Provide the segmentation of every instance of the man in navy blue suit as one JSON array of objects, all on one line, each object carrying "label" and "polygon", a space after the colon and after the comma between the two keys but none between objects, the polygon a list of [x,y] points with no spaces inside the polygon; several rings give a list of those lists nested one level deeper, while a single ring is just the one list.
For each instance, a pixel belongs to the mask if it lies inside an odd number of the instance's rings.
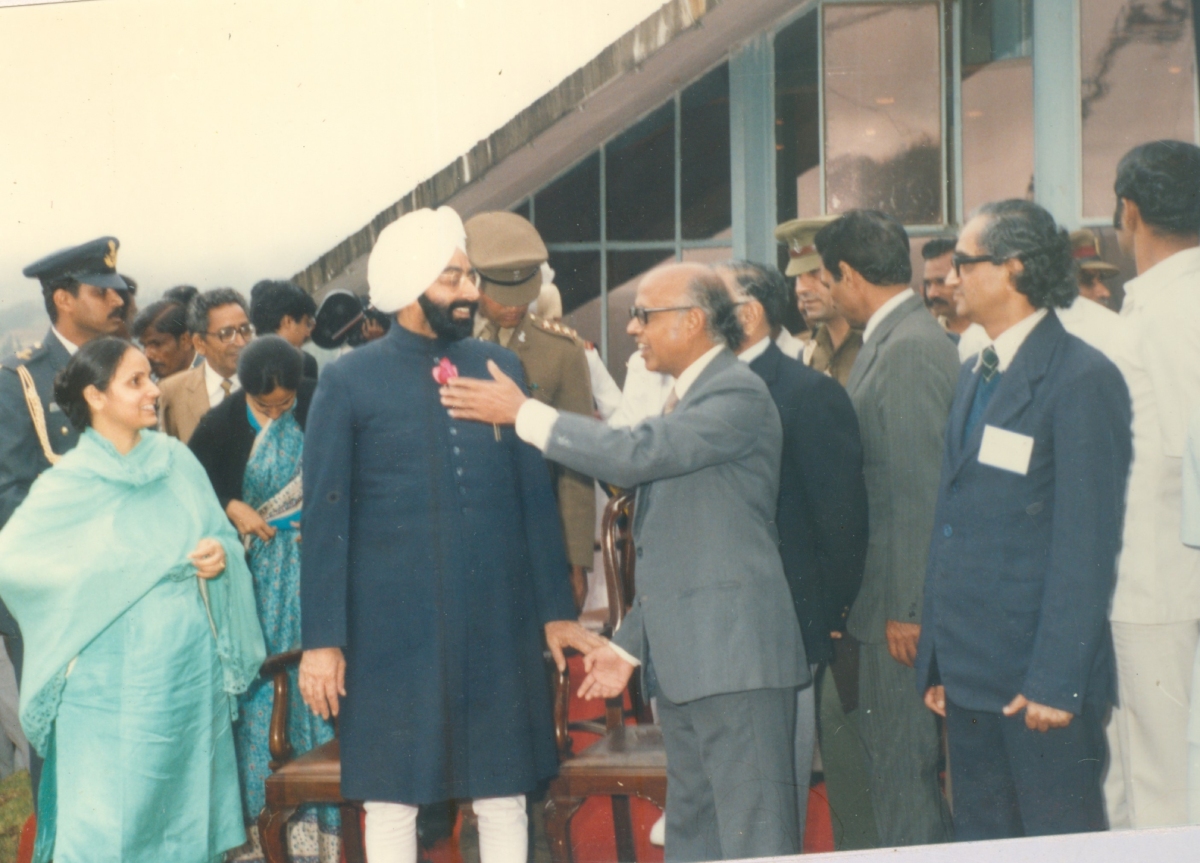
[{"label": "man in navy blue suit", "polygon": [[918,684],[930,709],[946,718],[954,796],[955,838],[959,841],[1101,830],[1106,826],[1100,776],[1105,756],[1102,717],[1114,694],[1114,664],[1107,613],[1113,590],[1131,448],[1130,397],[1120,372],[1106,357],[1065,331],[1054,311],[1073,302],[1077,286],[1068,236],[1044,209],[1028,201],[1010,200],[983,206],[960,234],[950,277],[960,312],[984,327],[991,342],[962,369],[950,415],[924,597],[923,622],[916,665]]},{"label": "man in navy blue suit", "polygon": [[[801,845],[805,826],[816,731],[816,692],[819,667],[834,660],[834,642],[844,637],[847,617],[861,584],[867,544],[867,501],[858,421],[848,394],[836,380],[786,356],[770,337],[782,324],[790,292],[782,274],[743,260],[717,268],[740,306],[740,319],[745,335],[736,353],[766,384],[780,415],[784,432],[776,522],[780,539],[780,553],[802,634],[807,660],[813,667],[814,683],[798,689],[794,758]],[[828,729],[828,734],[856,732],[846,729]],[[843,765],[825,763],[826,772]],[[862,769],[846,772],[861,777]]]}]

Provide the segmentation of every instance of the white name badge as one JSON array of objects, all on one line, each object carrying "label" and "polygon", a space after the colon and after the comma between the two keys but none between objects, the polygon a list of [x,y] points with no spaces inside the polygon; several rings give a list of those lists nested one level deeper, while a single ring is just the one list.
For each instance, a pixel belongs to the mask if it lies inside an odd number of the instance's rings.
[{"label": "white name badge", "polygon": [[982,464],[1022,475],[1027,475],[1035,438],[990,425],[985,425],[978,461]]}]

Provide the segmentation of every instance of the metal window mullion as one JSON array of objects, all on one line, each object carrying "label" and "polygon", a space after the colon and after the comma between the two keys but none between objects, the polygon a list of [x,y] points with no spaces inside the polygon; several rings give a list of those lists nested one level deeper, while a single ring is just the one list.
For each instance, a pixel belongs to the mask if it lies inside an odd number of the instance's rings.
[{"label": "metal window mullion", "polygon": [[826,190],[826,131],[825,86],[826,79],[825,68],[824,38],[825,20],[825,3],[820,3],[816,10],[817,22],[818,108],[818,163],[819,169],[818,173],[820,205],[819,213],[825,216],[827,195]]},{"label": "metal window mullion", "polygon": [[681,90],[677,90],[674,95],[674,235],[674,252],[677,261],[682,260],[682,160],[682,109]]},{"label": "metal window mullion", "polygon": [[529,217],[530,223],[536,226],[535,197],[532,193],[528,196],[529,210],[530,215]]},{"label": "metal window mullion", "polygon": [[599,243],[601,300],[600,335],[601,346],[600,351],[603,362],[607,365],[609,356],[609,330],[607,245],[607,227],[606,212],[607,208],[606,169],[606,143],[599,146],[599,217],[600,239]]},{"label": "metal window mullion", "polygon": [[965,204],[963,134],[964,108],[962,102],[962,53],[963,13],[961,0],[953,0],[951,7],[951,102],[952,108],[950,128],[953,144],[952,166],[954,181],[953,213],[947,213],[947,221],[952,225],[961,224],[965,219]]}]

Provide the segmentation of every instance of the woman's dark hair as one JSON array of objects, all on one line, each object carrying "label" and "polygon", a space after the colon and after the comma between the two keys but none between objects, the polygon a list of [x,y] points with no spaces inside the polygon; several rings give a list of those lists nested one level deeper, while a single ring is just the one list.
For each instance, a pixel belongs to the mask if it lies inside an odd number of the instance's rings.
[{"label": "woman's dark hair", "polygon": [[1038,204],[1023,199],[1010,199],[983,205],[975,213],[989,220],[979,236],[979,243],[985,252],[1001,259],[1016,258],[1023,263],[1023,271],[1015,280],[1015,288],[1027,297],[1035,308],[1064,308],[1070,305],[1078,295],[1077,271],[1067,231],[1059,227],[1050,213]]},{"label": "woman's dark hair", "polygon": [[836,281],[841,281],[840,263],[844,261],[870,283],[879,286],[908,285],[913,277],[908,234],[902,224],[892,217],[876,210],[850,210],[820,230],[813,241],[825,267]]},{"label": "woman's dark hair", "polygon": [[252,340],[241,352],[238,363],[238,377],[244,391],[251,396],[267,395],[278,387],[289,390],[297,390],[303,374],[303,354],[280,336],[266,335]]},{"label": "woman's dark hair", "polygon": [[1138,146],[1129,151],[1118,164],[1114,189],[1118,199],[1128,199],[1137,204],[1143,221],[1158,232],[1169,235],[1190,236],[1200,232],[1200,148],[1190,143],[1171,140],[1160,140]]},{"label": "woman's dark hair", "polygon": [[138,350],[128,342],[114,337],[103,337],[92,340],[81,346],[62,371],[56,376],[54,384],[54,400],[65,413],[73,425],[80,431],[91,426],[91,411],[83,393],[89,385],[102,392],[106,391],[118,366],[128,350]]}]

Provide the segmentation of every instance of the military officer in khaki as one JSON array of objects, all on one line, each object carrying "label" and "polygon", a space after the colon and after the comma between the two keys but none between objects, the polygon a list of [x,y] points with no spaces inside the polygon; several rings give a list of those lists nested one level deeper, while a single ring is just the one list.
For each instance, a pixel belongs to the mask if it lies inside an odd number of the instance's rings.
[{"label": "military officer in khaki", "polygon": [[1103,260],[1100,254],[1099,237],[1090,229],[1081,229],[1070,233],[1070,240],[1073,256],[1078,265],[1079,295],[1108,308],[1113,294],[1103,280],[1119,273],[1119,268]]},{"label": "military officer in khaki", "polygon": [[[857,642],[847,633],[834,633],[834,660],[817,673],[818,738],[837,851],[877,847],[879,841],[869,794],[865,750],[857,728],[858,658]],[[813,243],[817,232],[836,217],[829,216],[784,222],[775,229],[775,238],[788,246],[789,261],[785,274],[794,278],[797,299],[813,334],[799,358],[807,365],[836,379],[844,386],[862,343],[862,331],[851,327],[832,302],[829,289],[817,278],[822,261]]]},{"label": "military officer in khaki", "polygon": [[[541,265],[548,260],[548,252],[537,230],[525,219],[510,212],[489,212],[476,215],[465,223],[468,256],[479,274],[480,299],[476,335],[485,340],[495,342],[515,352],[520,358],[531,396],[556,409],[590,416],[593,412],[593,399],[584,341],[568,326],[540,317],[529,310],[529,305],[538,298],[542,280]],[[596,505],[593,479],[549,462],[552,469],[577,606],[581,607],[586,596],[587,582],[585,570],[593,564]]]},{"label": "military officer in khaki", "polygon": [[815,234],[836,216],[791,220],[778,225],[775,231],[776,240],[788,246],[789,258],[786,275],[795,278],[795,290],[800,307],[812,332],[812,336],[799,358],[808,366],[832,376],[844,386],[862,344],[862,331],[852,327],[834,306],[830,291],[817,277],[822,262],[813,244]]}]

